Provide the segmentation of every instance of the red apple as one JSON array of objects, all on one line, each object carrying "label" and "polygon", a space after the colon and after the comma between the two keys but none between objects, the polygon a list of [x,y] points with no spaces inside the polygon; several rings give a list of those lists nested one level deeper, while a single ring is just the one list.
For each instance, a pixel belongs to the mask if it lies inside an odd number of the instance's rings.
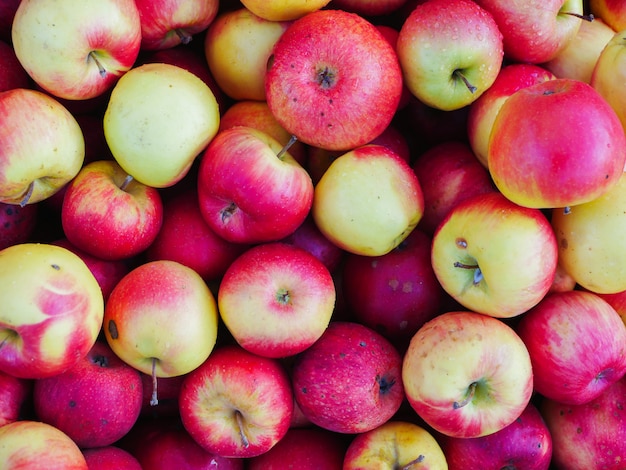
[{"label": "red apple", "polygon": [[402,90],[402,75],[399,63],[394,49],[373,24],[358,15],[339,10],[318,10],[298,19],[283,33],[276,43],[269,61],[265,81],[266,100],[271,111],[282,126],[289,132],[305,143],[331,150],[347,150],[368,143],[384,131],[391,121],[398,106]]},{"label": "red apple", "polygon": [[108,446],[98,447],[93,448],[83,449],[82,452],[88,465],[88,470],[142,470],[142,466],[134,456],[125,450],[113,445]]},{"label": "red apple", "polygon": [[352,434],[371,430],[389,420],[398,410],[404,398],[404,393],[401,375],[401,356],[392,343],[374,330],[359,323],[346,321],[333,321],[318,341],[299,355],[293,365],[292,380],[296,400],[304,415],[315,425],[334,432]]},{"label": "red apple", "polygon": [[24,418],[23,413],[27,405],[31,403],[32,399],[33,380],[20,378],[4,372],[0,372],[0,427],[10,423]]},{"label": "red apple", "polygon": [[15,244],[24,243],[30,240],[35,233],[38,219],[39,207],[36,203],[23,206],[14,204],[0,203],[0,250]]},{"label": "red apple", "polygon": [[293,395],[289,377],[284,367],[277,359],[262,357],[247,351],[236,345],[223,345],[215,350],[204,363],[190,373],[183,383],[179,398],[181,419],[185,428],[191,436],[202,448],[221,457],[246,458],[257,456],[269,451],[288,431],[293,411]]},{"label": "red apple", "polygon": [[0,39],[0,92],[16,88],[32,88],[32,83],[30,77],[24,69],[17,57],[11,44],[5,41]]}]

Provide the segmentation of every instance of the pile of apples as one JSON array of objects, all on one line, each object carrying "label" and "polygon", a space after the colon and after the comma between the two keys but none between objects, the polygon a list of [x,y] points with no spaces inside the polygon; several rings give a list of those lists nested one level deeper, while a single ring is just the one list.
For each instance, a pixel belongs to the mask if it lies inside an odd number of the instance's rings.
[{"label": "pile of apples", "polygon": [[626,469],[626,17],[626,2],[602,0],[0,0],[0,467],[4,469],[403,469]]}]

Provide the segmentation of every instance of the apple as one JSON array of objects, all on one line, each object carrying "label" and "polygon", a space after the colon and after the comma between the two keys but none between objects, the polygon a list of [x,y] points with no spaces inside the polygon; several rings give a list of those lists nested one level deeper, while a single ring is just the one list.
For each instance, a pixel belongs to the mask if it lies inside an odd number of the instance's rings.
[{"label": "apple", "polygon": [[144,251],[153,243],[161,228],[163,219],[163,205],[160,194],[156,189],[131,178],[115,160],[102,160],[86,164],[69,184],[62,203],[61,218],[64,232],[68,240],[78,248],[93,256],[106,260],[121,260],[128,259]]},{"label": "apple", "polygon": [[423,325],[413,337],[403,359],[402,372],[407,400],[419,416],[436,431],[448,436],[463,438],[481,437],[497,432],[517,420],[530,401],[533,391],[533,372],[529,353],[524,343],[514,330],[500,319],[470,311],[459,310],[442,313]]},{"label": "apple", "polygon": [[476,156],[467,142],[450,140],[435,145],[419,155],[413,162],[412,167],[421,185],[424,199],[424,213],[417,226],[430,235],[434,234],[436,229],[452,208],[462,201],[476,195],[488,193],[495,191],[489,172]]},{"label": "apple", "polygon": [[147,260],[152,261],[167,259],[181,263],[193,269],[207,282],[220,279],[234,260],[247,249],[247,245],[230,242],[221,237],[212,230],[204,219],[201,212],[196,188],[192,187],[165,200],[163,206],[163,221],[156,237],[144,253]]},{"label": "apple", "polygon": [[139,12],[134,0],[88,0],[77,3],[72,0],[26,0],[21,2],[15,14],[12,29],[12,41],[17,57],[24,68],[36,83],[54,96],[74,100],[82,100],[96,97],[106,92],[133,66],[140,50],[141,32]]},{"label": "apple", "polygon": [[97,341],[86,355],[67,371],[51,377],[36,380],[33,389],[34,410],[38,419],[51,425],[64,432],[81,448],[99,447],[112,445],[128,433],[138,419],[141,409],[143,392],[141,379],[138,371],[125,363],[115,355],[106,342]]},{"label": "apple", "polygon": [[491,14],[502,33],[505,58],[512,62],[518,62],[539,64],[550,60],[574,38],[582,21],[583,13],[583,0],[518,0],[504,3],[498,0],[475,0],[475,2]]},{"label": "apple", "polygon": [[626,290],[626,251],[624,243],[624,234],[626,234],[626,176],[622,175],[615,186],[597,199],[573,207],[568,211],[553,209],[551,221],[558,243],[560,263],[565,271],[582,287],[595,293],[614,293]]},{"label": "apple", "polygon": [[475,438],[466,438],[442,436],[439,440],[450,470],[460,470],[479,467],[505,469],[546,470],[550,468],[553,450],[552,435],[538,408],[531,401],[521,415],[510,424],[499,431],[489,435]]},{"label": "apple", "polygon": [[51,425],[37,421],[29,420],[20,420],[0,427],[0,467],[9,469],[26,468],[35,470],[42,469],[88,470],[87,462],[80,449],[69,436]]},{"label": "apple", "polygon": [[17,88],[0,93],[0,114],[4,117],[0,123],[0,202],[20,205],[33,204],[51,196],[72,179],[78,172],[83,164],[85,152],[85,143],[81,128],[72,114],[54,98],[42,92],[25,88]]},{"label": "apple", "polygon": [[172,0],[157,2],[146,0],[135,0],[140,17],[141,31],[141,50],[155,50],[171,48],[181,44],[188,44],[195,35],[205,31],[217,15],[219,7],[219,0],[196,0],[192,1]]},{"label": "apple", "polygon": [[28,242],[35,233],[39,210],[38,204],[30,204],[23,206],[5,203],[0,203],[0,249],[6,248],[12,245],[22,243]]},{"label": "apple", "polygon": [[503,66],[491,87],[486,91],[468,107],[467,124],[467,135],[470,147],[478,160],[486,167],[488,167],[488,152],[489,140],[494,121],[504,101],[516,91],[522,88],[556,78],[554,74],[540,65],[524,63],[512,63]]},{"label": "apple", "polygon": [[621,31],[626,29],[626,5],[622,2],[618,0],[588,0],[588,6],[592,14],[604,21],[615,31]]},{"label": "apple", "polygon": [[524,342],[529,352],[533,367],[535,391],[543,396],[565,404],[581,404],[588,403],[602,393],[606,388],[626,374],[626,326],[617,312],[609,303],[591,292],[575,290],[567,292],[552,293],[547,296],[536,306],[523,315],[516,327],[517,332]]},{"label": "apple", "polygon": [[293,411],[294,400],[290,379],[284,367],[277,359],[264,357],[247,351],[239,345],[221,345],[198,367],[190,372],[183,383],[179,398],[180,416],[184,426],[191,436],[202,448],[221,457],[248,458],[263,454],[271,449],[288,431]]},{"label": "apple", "polygon": [[539,209],[526,208],[515,204],[498,192],[491,192],[469,198],[457,204],[440,224],[433,236],[431,258],[434,273],[445,291],[460,304],[471,310],[498,318],[510,318],[521,314],[538,303],[547,293],[553,282],[558,261],[557,241],[549,221]]},{"label": "apple", "polygon": [[427,468],[431,470],[447,470],[448,466],[444,452],[434,436],[425,428],[412,422],[402,421],[392,419],[372,430],[358,434],[351,442],[344,457],[343,470],[365,470],[373,468],[385,468],[412,469]]},{"label": "apple", "polygon": [[32,392],[34,380],[29,379],[19,378],[7,373],[0,372],[0,427],[24,418],[24,411],[26,407],[32,403]]},{"label": "apple", "polygon": [[216,134],[219,126],[219,105],[209,86],[194,74],[181,67],[164,63],[148,63],[134,68],[122,76],[114,87],[104,115],[104,134],[113,156],[125,171],[144,184],[158,188],[171,187],[186,175],[197,156],[203,151]]},{"label": "apple", "polygon": [[384,146],[372,144],[362,146],[341,155],[332,162],[315,187],[312,209],[312,216],[320,231],[333,243],[348,252],[368,256],[378,256],[388,253],[402,242],[417,225],[423,213],[424,203],[422,189],[415,173],[409,164],[396,153]]},{"label": "apple", "polygon": [[2,340],[0,351],[0,371],[22,378],[37,379],[56,375],[70,368],[85,356],[96,341],[102,325],[104,306],[103,296],[97,281],[87,266],[77,255],[66,249],[55,245],[35,243],[24,243],[11,246],[0,251],[0,295],[4,306],[0,315],[0,336]]},{"label": "apple", "polygon": [[334,310],[336,294],[333,278],[324,264],[312,254],[299,247],[274,241],[252,247],[242,254],[229,266],[220,282],[217,299],[220,317],[237,343],[246,350],[261,356],[277,358],[292,356],[305,350],[320,338],[328,326]]},{"label": "apple", "polygon": [[580,26],[577,33],[565,48],[561,49],[551,60],[542,64],[547,69],[560,78],[573,78],[587,83],[591,83],[591,78],[598,59],[603,50],[617,32],[600,19],[597,18],[592,21],[583,21]]},{"label": "apple", "polygon": [[256,15],[269,21],[286,21],[300,18],[318,10],[329,4],[330,0],[242,0],[241,2],[245,8],[251,11]]},{"label": "apple", "polygon": [[[507,198],[521,206],[539,208],[554,208],[578,205],[595,199],[615,185],[623,172],[626,159],[626,135],[617,115],[600,93],[586,83],[573,79],[562,78],[549,80],[520,89],[504,101],[493,124],[488,147],[488,168],[496,186]],[[581,108],[585,110],[583,118],[580,113]]]},{"label": "apple", "polygon": [[414,229],[398,246],[385,255],[372,257],[347,253],[342,268],[342,289],[345,300],[355,320],[375,330],[396,344],[408,342],[415,332],[427,321],[439,314],[444,302],[444,292],[435,275],[431,263],[431,236],[419,229]]},{"label": "apple", "polygon": [[301,142],[329,150],[349,150],[369,142],[381,134],[391,122],[398,107],[403,85],[401,68],[394,48],[374,25],[358,15],[340,10],[318,10],[294,21],[276,42],[268,64],[265,80],[266,102],[277,121],[291,134],[295,135]]},{"label": "apple", "polygon": [[493,84],[501,67],[503,52],[502,34],[492,16],[475,2],[470,0],[433,0],[417,5],[403,23],[399,33],[396,49],[402,67],[405,83],[411,93],[428,106],[447,111],[462,108],[472,103]]},{"label": "apple", "polygon": [[256,15],[250,10],[246,8],[239,8],[235,10],[221,12],[209,26],[204,39],[204,52],[206,60],[213,77],[223,92],[236,102],[248,100],[259,101],[265,101],[265,78],[268,60],[278,39],[291,23],[286,21],[276,21],[265,19]]},{"label": "apple", "polygon": [[231,242],[249,244],[276,241],[290,235],[306,218],[312,205],[314,190],[312,181],[305,169],[293,159],[286,148],[265,132],[247,126],[237,126],[219,132],[202,155],[199,166],[197,181],[200,210],[209,227],[218,235]]},{"label": "apple", "polygon": [[98,447],[82,449],[83,455],[87,463],[89,470],[109,470],[114,468],[117,470],[142,470],[141,464],[134,456],[127,451],[114,445]]},{"label": "apple", "polygon": [[553,468],[560,470],[580,470],[594,468],[620,469],[626,457],[626,430],[623,424],[625,418],[626,378],[622,378],[610,386],[596,398],[585,404],[570,405],[549,399],[542,400],[540,410],[551,434],[553,443]]},{"label": "apple", "polygon": [[30,77],[24,69],[19,61],[11,44],[0,39],[0,92],[16,88],[32,88],[32,85]]},{"label": "apple", "polygon": [[303,414],[315,425],[333,432],[348,434],[362,433],[375,428],[389,420],[399,409],[404,398],[404,392],[401,374],[401,355],[391,342],[371,328],[356,322],[335,320],[331,322],[321,337],[312,345],[296,357],[291,374],[295,399]]},{"label": "apple", "polygon": [[186,374],[201,365],[214,348],[217,338],[218,317],[217,304],[213,294],[198,273],[183,264],[168,260],[158,260],[138,265],[120,280],[111,293],[105,307],[103,325],[105,338],[112,350],[125,362],[143,373],[150,374],[153,379],[152,404],[158,405],[157,377],[171,377]]}]

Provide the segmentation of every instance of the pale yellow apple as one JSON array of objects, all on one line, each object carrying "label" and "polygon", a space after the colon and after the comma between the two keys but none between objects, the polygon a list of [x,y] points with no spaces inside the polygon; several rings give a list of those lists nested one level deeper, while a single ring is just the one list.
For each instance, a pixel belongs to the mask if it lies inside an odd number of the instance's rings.
[{"label": "pale yellow apple", "polygon": [[265,101],[265,77],[268,61],[275,43],[291,23],[268,20],[260,17],[245,8],[236,10],[222,13],[212,22],[207,31],[204,44],[205,54],[209,68],[215,80],[221,89],[230,97],[235,100],[250,100]]},{"label": "pale yellow apple", "polygon": [[600,55],[605,46],[613,37],[616,32],[599,18],[592,21],[582,21],[577,33],[564,49],[561,49],[559,53],[550,61],[543,64],[546,69],[550,71],[558,78],[570,78],[579,80],[590,83],[593,70]]},{"label": "pale yellow apple", "polygon": [[241,3],[249,10],[259,17],[272,21],[278,21],[293,20],[301,17],[309,13],[320,9],[330,3],[330,0],[242,0]]},{"label": "pale yellow apple", "polygon": [[626,82],[626,31],[621,31],[614,34],[601,53],[597,61],[593,71],[590,84],[609,104],[616,113],[625,129],[626,129],[626,88],[624,85]]},{"label": "pale yellow apple", "polygon": [[178,66],[162,63],[151,63],[132,68],[115,85],[105,112],[103,125],[106,141],[115,159],[126,172],[140,182],[149,186],[160,188],[172,186],[185,176],[196,158],[206,147],[216,134],[219,128],[220,114],[217,100],[208,85],[192,73]]},{"label": "pale yellow apple", "polygon": [[422,190],[415,174],[406,161],[392,151],[380,145],[365,145],[343,154],[333,161],[316,185],[312,210],[314,221],[322,233],[340,248],[352,253],[368,256],[377,256],[386,254],[402,242],[415,227],[423,215],[424,202]]},{"label": "pale yellow apple", "polygon": [[593,292],[604,294],[619,292],[626,289],[626,176],[622,175],[617,184],[603,195],[593,201],[572,207],[567,210],[553,208],[552,223],[558,241],[559,259],[563,269],[583,287]]}]

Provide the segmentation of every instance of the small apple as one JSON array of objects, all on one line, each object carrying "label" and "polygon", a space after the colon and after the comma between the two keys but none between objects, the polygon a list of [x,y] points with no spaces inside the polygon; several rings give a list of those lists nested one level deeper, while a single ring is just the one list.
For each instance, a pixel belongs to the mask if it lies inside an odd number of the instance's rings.
[{"label": "small apple", "polygon": [[276,359],[259,356],[236,345],[222,345],[209,356],[204,363],[189,373],[182,385],[179,400],[182,423],[193,439],[204,449],[221,457],[248,458],[263,454],[271,449],[288,431],[293,411],[293,396],[290,379],[283,365]]},{"label": "small apple", "polygon": [[382,133],[394,117],[402,92],[402,72],[394,48],[373,24],[358,15],[340,10],[318,10],[298,19],[283,33],[276,43],[268,63],[265,81],[266,101],[277,121],[290,133],[306,144],[330,150],[348,150],[367,143]]},{"label": "small apple", "polygon": [[106,141],[114,157],[123,169],[137,180],[147,185],[159,188],[172,186],[186,175],[197,156],[202,152],[218,131],[219,123],[219,105],[209,86],[194,74],[181,67],[164,63],[148,63],[134,68],[122,76],[114,87],[104,115],[104,130]]},{"label": "small apple", "polygon": [[12,27],[12,42],[17,56],[24,68],[37,84],[54,96],[74,100],[85,100],[104,94],[133,66],[140,50],[141,32],[139,12],[134,0],[87,0],[77,3],[72,0],[22,0],[16,12]]},{"label": "small apple", "polygon": [[269,21],[282,21],[293,20],[305,16],[326,6],[331,0],[242,0],[241,2],[245,8],[251,11],[256,15]]},{"label": "small apple", "polygon": [[592,14],[598,17],[609,25],[614,31],[621,31],[626,29],[626,5],[620,0],[588,0],[588,6]]},{"label": "small apple", "polygon": [[410,405],[425,422],[437,431],[448,436],[464,438],[481,437],[497,432],[514,422],[526,408],[533,392],[533,373],[529,354],[524,343],[512,328],[499,319],[471,311],[449,311],[439,315],[422,326],[413,337],[403,359],[402,373],[406,395]]},{"label": "small apple", "polygon": [[92,448],[82,449],[83,455],[87,463],[89,470],[109,470],[113,469],[120,470],[142,470],[142,466],[134,456],[122,448],[111,445],[110,446],[96,447]]}]

